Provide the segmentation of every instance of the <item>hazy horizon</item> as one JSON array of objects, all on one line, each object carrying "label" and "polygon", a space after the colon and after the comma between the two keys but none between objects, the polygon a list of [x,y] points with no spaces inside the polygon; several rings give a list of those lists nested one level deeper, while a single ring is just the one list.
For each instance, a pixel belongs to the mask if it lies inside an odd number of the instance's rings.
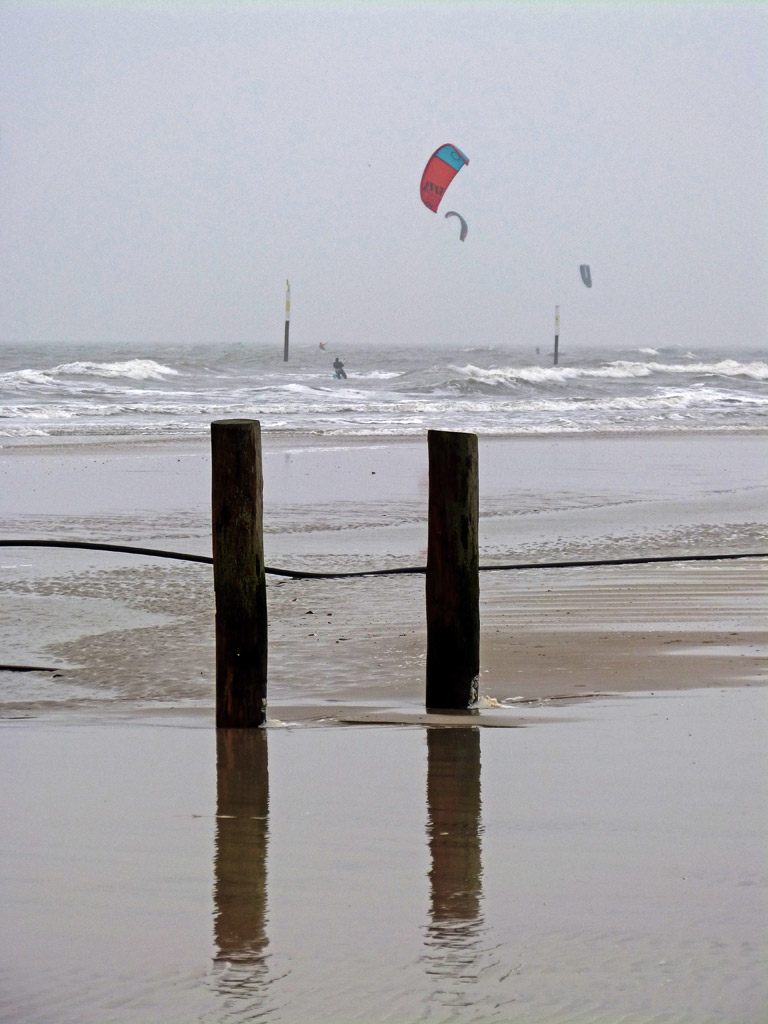
[{"label": "hazy horizon", "polygon": [[[513,347],[551,344],[555,304],[560,304],[563,346],[760,348],[768,315],[768,165],[765,73],[768,13],[762,4],[485,3],[397,4],[196,2],[30,3],[7,0],[0,8],[0,243],[2,255],[0,342],[280,343],[287,277],[292,289],[291,346],[390,344]],[[450,141],[470,157],[434,215],[419,200],[420,175],[432,151]],[[463,243],[448,210],[464,215],[470,230]],[[582,262],[591,265],[593,287],[585,288],[578,272]]]}]

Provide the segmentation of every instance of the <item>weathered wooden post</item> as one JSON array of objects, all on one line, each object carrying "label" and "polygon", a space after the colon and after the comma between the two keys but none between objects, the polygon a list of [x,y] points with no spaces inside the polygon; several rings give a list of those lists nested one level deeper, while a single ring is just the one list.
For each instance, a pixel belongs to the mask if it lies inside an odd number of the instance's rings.
[{"label": "weathered wooden post", "polygon": [[216,727],[255,727],[264,724],[266,714],[268,637],[265,575],[262,530],[262,478],[260,423],[253,420],[222,420],[211,423],[212,465],[212,525],[214,581],[216,613]]},{"label": "weathered wooden post", "polygon": [[428,546],[426,581],[427,628],[426,703],[427,708],[459,709],[466,708],[477,699],[480,625],[479,610],[478,477],[478,453],[477,436],[473,434],[430,430],[428,434],[429,471]]}]

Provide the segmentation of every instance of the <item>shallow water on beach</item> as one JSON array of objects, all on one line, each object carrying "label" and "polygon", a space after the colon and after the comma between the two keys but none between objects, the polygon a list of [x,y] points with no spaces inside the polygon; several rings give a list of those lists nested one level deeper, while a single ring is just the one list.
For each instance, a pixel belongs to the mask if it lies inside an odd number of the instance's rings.
[{"label": "shallow water on beach", "polygon": [[217,734],[209,725],[4,723],[0,748],[3,778],[24,777],[24,785],[2,787],[0,1017],[9,1024],[228,1021],[492,1021],[657,1024],[757,1024],[766,1018],[768,783],[764,770],[768,691],[741,689],[602,701],[578,709],[538,711],[525,728],[284,728]]}]

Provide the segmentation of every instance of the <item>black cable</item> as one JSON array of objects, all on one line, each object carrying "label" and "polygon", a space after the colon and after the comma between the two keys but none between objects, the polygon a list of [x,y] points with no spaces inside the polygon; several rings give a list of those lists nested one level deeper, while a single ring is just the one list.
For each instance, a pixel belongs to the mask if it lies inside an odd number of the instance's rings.
[{"label": "black cable", "polygon": [[0,547],[50,547],[101,550],[159,557],[212,564],[213,560],[210,556],[200,556],[156,549],[143,548],[126,545],[121,545],[92,542],[52,540],[0,540]]},{"label": "black cable", "polygon": [[[652,556],[630,558],[507,564],[480,566],[478,571],[515,571],[636,565],[661,563],[733,560],[768,557],[766,552],[718,554]],[[214,563],[212,557],[141,547],[90,542],[58,540],[0,540],[0,547],[53,547],[110,551],[173,559],[208,564]],[[293,579],[329,579],[416,574],[426,574],[426,567],[408,567],[340,572],[315,572],[266,567],[265,574]]]},{"label": "black cable", "polygon": [[495,565],[480,567],[480,571],[574,568],[587,567],[618,566],[677,562],[690,562],[732,560],[751,558],[763,558],[768,557],[768,553],[729,553],[725,554],[679,555],[638,557],[615,559],[519,564]]}]

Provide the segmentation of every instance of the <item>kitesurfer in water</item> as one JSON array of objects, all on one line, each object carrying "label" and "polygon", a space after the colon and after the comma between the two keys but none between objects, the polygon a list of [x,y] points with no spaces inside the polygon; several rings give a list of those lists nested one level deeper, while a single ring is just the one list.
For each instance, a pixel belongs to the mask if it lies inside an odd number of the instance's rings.
[{"label": "kitesurfer in water", "polygon": [[342,361],[337,357],[336,357],[333,363],[333,367],[335,371],[335,376],[340,379],[346,379],[347,376],[344,370],[344,365]]}]

